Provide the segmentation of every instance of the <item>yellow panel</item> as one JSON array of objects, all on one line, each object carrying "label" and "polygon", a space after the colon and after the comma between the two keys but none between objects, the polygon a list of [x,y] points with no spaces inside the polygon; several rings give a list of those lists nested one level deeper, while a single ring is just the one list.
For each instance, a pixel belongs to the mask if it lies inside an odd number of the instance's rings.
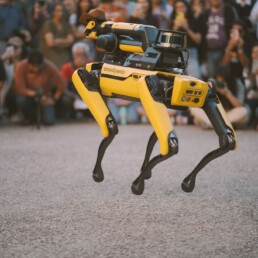
[{"label": "yellow panel", "polygon": [[[102,67],[101,75],[100,80],[100,87],[103,94],[103,95],[108,96],[112,96],[112,93],[126,96],[128,97],[139,98],[138,85],[137,81],[143,76],[147,75],[156,74],[156,72],[152,71],[148,71],[139,69],[124,67],[113,65],[108,64],[104,64]],[[104,77],[105,75],[109,77]],[[114,78],[108,78],[111,77],[111,76]]]},{"label": "yellow panel", "polygon": [[103,136],[108,137],[109,136],[109,132],[106,123],[106,118],[109,114],[110,113],[103,99],[99,93],[97,92],[89,91],[85,86],[81,80],[76,70],[73,74],[72,79],[73,83],[81,97],[88,107],[94,117],[99,125]]},{"label": "yellow panel", "polygon": [[143,48],[139,46],[135,46],[129,45],[119,44],[119,49],[122,51],[136,53],[144,53],[143,49],[141,49]]},{"label": "yellow panel", "polygon": [[147,115],[154,130],[159,140],[160,144],[160,151],[162,155],[167,155],[169,150],[168,141],[168,137],[169,133],[173,130],[173,126],[172,125],[168,114],[167,109],[164,105],[164,104],[154,101],[145,82],[144,78],[142,78],[139,82],[139,92],[140,98]]},{"label": "yellow panel", "polygon": [[174,83],[173,92],[171,100],[171,104],[174,105],[184,106],[191,107],[202,107],[204,104],[208,91],[208,84],[200,80],[193,77],[181,75],[177,75],[175,78]]}]

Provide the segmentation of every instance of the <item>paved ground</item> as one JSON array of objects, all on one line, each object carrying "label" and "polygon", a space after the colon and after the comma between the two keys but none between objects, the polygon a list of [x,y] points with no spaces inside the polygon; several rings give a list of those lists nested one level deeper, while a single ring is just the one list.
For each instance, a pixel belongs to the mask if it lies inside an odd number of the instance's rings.
[{"label": "paved ground", "polygon": [[95,161],[98,145],[102,138],[99,129],[95,123],[64,124],[60,124],[50,128],[34,129],[29,127],[7,126],[0,126],[0,257],[107,257],[111,258],[132,257],[183,257],[258,257],[258,133],[251,130],[237,132],[239,143],[238,150],[230,153],[214,161],[203,170],[197,178],[197,183],[194,192],[190,194],[183,192],[180,185],[183,179],[206,153],[218,146],[218,141],[214,131],[206,131],[193,127],[176,127],[180,145],[180,151],[178,155],[158,165],[154,170],[152,179],[147,182],[143,196],[136,196],[131,193],[131,183],[138,175],[148,139],[152,129],[148,125],[128,126],[120,127],[120,133],[107,151],[103,164],[106,179],[101,183],[95,183],[92,179],[92,171]]}]

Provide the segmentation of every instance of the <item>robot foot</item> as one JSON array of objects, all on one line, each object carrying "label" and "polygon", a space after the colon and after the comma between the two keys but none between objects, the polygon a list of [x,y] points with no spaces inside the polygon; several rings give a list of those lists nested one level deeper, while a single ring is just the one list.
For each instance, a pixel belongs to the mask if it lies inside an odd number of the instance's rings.
[{"label": "robot foot", "polygon": [[172,138],[173,137],[169,138],[169,151],[167,155],[162,155],[160,154],[151,159],[149,162],[142,171],[141,173],[135,180],[132,184],[131,189],[133,193],[137,195],[141,195],[143,193],[144,189],[144,181],[150,174],[151,176],[151,169],[159,163],[169,158],[178,152],[178,145],[177,138],[174,137]]},{"label": "robot foot", "polygon": [[200,170],[204,167],[211,161],[223,155],[234,148],[236,143],[235,140],[234,136],[231,132],[227,132],[225,136],[226,137],[222,137],[222,141],[221,147],[207,154],[199,163],[194,169],[183,181],[181,185],[182,190],[186,192],[191,192],[194,190],[196,177]]},{"label": "robot foot", "polygon": [[93,178],[95,182],[102,182],[104,179],[104,174],[101,166],[97,166],[99,167],[95,167],[93,173]]}]

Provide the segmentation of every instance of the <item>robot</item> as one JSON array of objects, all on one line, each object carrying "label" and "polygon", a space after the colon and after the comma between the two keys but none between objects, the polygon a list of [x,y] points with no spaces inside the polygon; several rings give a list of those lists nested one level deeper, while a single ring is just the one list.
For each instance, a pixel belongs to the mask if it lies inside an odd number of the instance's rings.
[{"label": "robot", "polygon": [[[137,24],[115,22],[106,20],[104,12],[98,9],[93,9],[88,13],[84,13],[79,20],[85,25],[84,34],[86,38],[95,40],[99,51],[104,54],[103,61],[90,63],[76,70],[73,75],[72,80],[79,94],[88,107],[99,125],[104,138],[100,144],[93,173],[93,179],[97,182],[104,181],[104,175],[101,163],[106,150],[118,132],[117,124],[106,104],[105,98],[117,97],[141,102],[145,110],[154,131],[150,136],[140,174],[132,184],[131,189],[134,194],[139,195],[143,193],[145,180],[151,177],[154,166],[178,153],[178,139],[167,112],[167,107],[179,110],[186,110],[190,107],[202,108],[210,120],[219,139],[219,147],[207,154],[183,181],[181,186],[183,191],[190,192],[194,191],[196,177],[199,171],[211,161],[236,148],[237,143],[235,131],[227,118],[224,110],[216,94],[216,84],[213,80],[206,82],[184,74],[184,70],[187,66],[188,54],[186,46],[187,40],[185,33],[174,31],[160,30],[153,26]],[[156,141],[160,142],[160,154],[150,158]]]}]

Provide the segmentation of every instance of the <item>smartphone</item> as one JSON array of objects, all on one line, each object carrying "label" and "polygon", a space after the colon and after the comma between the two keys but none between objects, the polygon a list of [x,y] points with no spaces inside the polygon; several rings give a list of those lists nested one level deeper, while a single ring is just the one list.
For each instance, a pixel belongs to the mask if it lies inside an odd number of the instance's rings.
[{"label": "smartphone", "polygon": [[14,53],[14,46],[7,46],[6,49],[6,51],[9,55],[13,55]]},{"label": "smartphone", "polygon": [[238,29],[232,29],[232,37],[235,42],[238,42],[240,37],[240,34]]},{"label": "smartphone", "polygon": [[176,20],[182,21],[185,20],[185,16],[184,12],[178,12],[176,15]]}]

